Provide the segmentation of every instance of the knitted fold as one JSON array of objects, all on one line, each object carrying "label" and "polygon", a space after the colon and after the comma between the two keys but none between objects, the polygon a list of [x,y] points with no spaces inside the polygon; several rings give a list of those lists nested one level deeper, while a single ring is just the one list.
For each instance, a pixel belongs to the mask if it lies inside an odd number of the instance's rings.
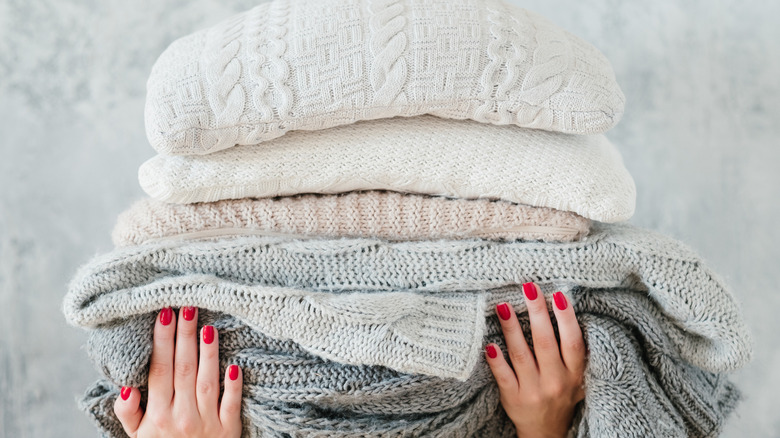
[{"label": "knitted fold", "polygon": [[172,157],[159,155],[142,164],[139,170],[139,182],[146,193],[158,200],[182,204],[244,198],[266,198],[310,193],[333,194],[366,190],[384,190],[463,199],[495,199],[537,207],[544,207],[573,212],[590,219],[605,222],[617,222],[629,219],[634,212],[636,191],[633,179],[626,169],[617,148],[603,135],[580,136],[506,126],[493,126],[465,120],[447,120],[429,116],[372,120],[320,131],[293,132],[262,147],[238,147],[203,156]]},{"label": "knitted fold", "polygon": [[390,240],[464,239],[478,237],[493,240],[539,240],[551,242],[580,240],[589,231],[590,221],[574,213],[517,204],[502,201],[453,199],[383,191],[351,192],[341,195],[317,195],[313,194],[274,198],[227,200],[210,203],[180,205],[145,199],[137,202],[128,210],[120,214],[112,235],[115,246],[137,245],[160,239],[192,239],[198,237],[221,237],[248,234],[280,234],[301,236],[340,237],[373,237]]},{"label": "knitted fold", "polygon": [[[348,365],[322,359],[305,351],[298,343],[269,337],[241,318],[201,309],[199,324],[213,324],[219,331],[221,368],[235,363],[242,367],[244,378],[243,407],[244,437],[277,437],[300,436],[323,437],[514,437],[514,428],[498,403],[498,389],[482,354],[477,365],[466,381],[398,372],[382,366]],[[585,376],[586,397],[573,428],[578,437],[707,437],[717,435],[739,399],[739,393],[723,374],[705,371],[686,362],[675,347],[673,322],[646,293],[621,288],[606,290],[575,288],[569,292],[590,351]],[[80,404],[107,437],[125,436],[111,408],[121,386],[133,386],[145,391],[155,313],[147,313],[111,322],[90,330],[87,352],[108,381],[100,381],[88,390]],[[474,293],[490,304],[479,317],[487,324],[482,344],[494,342],[507,352],[492,306],[507,300],[518,310],[524,301],[519,285]],[[526,312],[517,313],[526,336],[531,335]],[[426,313],[447,312],[447,301],[445,297],[437,310],[427,309]],[[374,292],[382,296],[393,292]]]},{"label": "knitted fold", "polygon": [[[473,324],[464,324],[484,306],[472,293],[533,280],[547,288],[569,290],[575,287],[604,288],[627,287],[648,294],[673,323],[667,328],[673,346],[685,361],[710,372],[730,371],[744,365],[751,356],[751,339],[733,295],[690,249],[669,238],[630,226],[598,224],[584,241],[558,244],[464,240],[389,242],[376,239],[295,239],[275,236],[245,237],[213,241],[165,242],[119,249],[95,258],[77,272],[63,303],[67,322],[84,327],[94,327],[168,306],[194,306],[235,315],[282,339],[291,339],[313,354],[346,364],[387,366],[398,371],[462,379],[469,375],[481,348],[480,337],[484,330],[481,319]],[[437,314],[428,312],[446,298],[460,303]],[[369,292],[394,292],[380,298]]]},{"label": "knitted fold", "polygon": [[595,47],[535,14],[500,0],[460,0],[456,2],[396,0],[274,0],[177,40],[164,51],[154,65],[148,81],[145,118],[148,140],[159,153],[176,155],[205,154],[239,145],[252,145],[265,142],[295,130],[317,130],[372,119],[429,114],[452,119],[472,119],[486,124],[509,125],[579,134],[603,133],[618,123],[626,103],[609,61]]}]

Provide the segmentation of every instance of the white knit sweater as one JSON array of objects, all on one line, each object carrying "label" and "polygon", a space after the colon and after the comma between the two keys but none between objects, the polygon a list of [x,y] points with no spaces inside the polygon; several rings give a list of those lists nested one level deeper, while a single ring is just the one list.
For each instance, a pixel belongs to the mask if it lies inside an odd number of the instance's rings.
[{"label": "white knit sweater", "polygon": [[158,59],[149,78],[145,115],[148,139],[158,152],[177,155],[204,154],[231,147],[265,142],[293,130],[317,130],[362,120],[425,114],[581,134],[602,133],[616,124],[623,113],[624,99],[608,60],[593,46],[535,14],[498,0],[274,0],[174,42]]},{"label": "white knit sweater", "polygon": [[291,133],[266,145],[242,146],[203,156],[174,157],[158,155],[142,165],[139,171],[140,186],[155,199],[176,203],[210,202],[224,199],[261,198],[308,193],[332,194],[360,190],[386,190],[469,199],[488,198],[573,212],[590,219],[606,222],[626,221],[634,212],[636,191],[633,180],[623,164],[619,153],[604,135],[581,136],[507,126],[494,126],[471,121],[448,120],[429,116],[368,121],[317,131]]}]

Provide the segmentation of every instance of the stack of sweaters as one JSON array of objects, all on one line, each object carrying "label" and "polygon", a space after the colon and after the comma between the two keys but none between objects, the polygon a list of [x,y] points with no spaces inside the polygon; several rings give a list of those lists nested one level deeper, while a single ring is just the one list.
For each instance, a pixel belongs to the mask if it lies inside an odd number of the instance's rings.
[{"label": "stack of sweaters", "polygon": [[145,389],[155,314],[163,307],[198,306],[201,324],[213,324],[220,332],[220,364],[238,363],[244,371],[243,437],[510,437],[517,433],[499,403],[498,388],[482,353],[487,342],[505,345],[493,307],[503,301],[511,303],[529,333],[521,284],[533,280],[548,294],[562,289],[575,307],[589,350],[584,397],[571,432],[577,436],[715,436],[740,397],[726,375],[751,358],[751,339],[732,293],[692,250],[671,239],[624,223],[634,212],[635,186],[615,146],[602,134],[619,122],[625,102],[609,63],[596,48],[537,15],[496,0],[274,0],[174,42],[159,58],[149,78],[145,117],[148,137],[158,154],[140,167],[139,180],[148,196],[120,216],[113,235],[116,250],[92,259],[73,277],[63,308],[69,323],[89,330],[87,351],[104,377],[87,390],[81,404],[107,438],[125,436],[111,408],[122,385]]}]

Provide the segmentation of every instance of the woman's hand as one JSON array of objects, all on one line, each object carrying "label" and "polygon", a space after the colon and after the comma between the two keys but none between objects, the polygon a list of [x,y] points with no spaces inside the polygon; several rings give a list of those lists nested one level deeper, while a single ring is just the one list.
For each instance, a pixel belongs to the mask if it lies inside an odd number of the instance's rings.
[{"label": "woman's hand", "polygon": [[499,386],[501,404],[516,427],[519,437],[565,437],[571,425],[576,404],[584,398],[583,379],[586,349],[580,328],[571,305],[561,291],[554,294],[554,308],[561,344],[560,349],[555,336],[544,297],[535,283],[525,283],[523,287],[529,315],[534,351],[530,350],[514,311],[509,303],[500,303],[496,308],[504,335],[512,367],[507,362],[497,345],[491,343],[486,346],[487,361]]},{"label": "woman's hand", "polygon": [[141,395],[137,388],[123,387],[114,405],[114,410],[125,431],[131,438],[164,437],[215,437],[219,438],[240,437],[242,429],[241,416],[242,374],[238,365],[231,365],[226,369],[224,394],[219,404],[220,393],[217,330],[212,326],[204,326],[201,331],[200,355],[198,363],[197,308],[185,307],[180,310],[178,325],[176,316],[170,307],[161,311],[154,327],[153,348],[148,377],[148,399],[145,413],[139,406]]}]

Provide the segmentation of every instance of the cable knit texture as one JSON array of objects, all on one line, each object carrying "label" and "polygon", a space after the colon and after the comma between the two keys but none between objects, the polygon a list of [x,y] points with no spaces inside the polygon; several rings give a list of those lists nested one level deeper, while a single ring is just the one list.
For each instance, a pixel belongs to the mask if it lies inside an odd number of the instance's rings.
[{"label": "cable knit texture", "polygon": [[310,194],[276,198],[228,200],[209,203],[178,205],[147,199],[136,202],[131,208],[120,215],[112,234],[116,246],[137,245],[161,239],[185,239],[247,235],[266,235],[281,234],[293,236],[344,237],[374,237],[389,240],[464,239],[477,237],[492,240],[540,240],[549,242],[578,240],[588,233],[590,221],[576,214],[547,208],[533,207],[501,201],[456,199],[382,191],[347,192],[341,195],[320,195]]},{"label": "cable knit texture", "polygon": [[317,130],[364,120],[424,114],[578,134],[604,133],[620,121],[625,100],[607,58],[591,45],[533,13],[498,0],[272,0],[206,29],[173,41],[156,62],[147,84],[146,129],[150,142],[159,153],[175,155],[205,154],[239,145],[252,145],[270,140],[293,130]]},{"label": "cable knit texture", "polygon": [[[243,317],[201,309],[199,324],[214,324],[220,332],[220,357],[222,369],[235,362],[244,370],[244,392],[243,415],[245,437],[277,437],[300,436],[329,437],[513,437],[513,426],[499,405],[498,388],[480,349],[474,369],[464,380],[405,373],[382,366],[343,364],[314,355],[300,344],[269,332],[264,325]],[[724,374],[698,368],[687,361],[676,344],[675,321],[638,284],[630,288],[593,289],[575,286],[567,292],[577,313],[590,353],[585,375],[586,397],[574,424],[574,435],[582,437],[716,437],[740,396]],[[128,317],[114,317],[90,330],[87,352],[106,378],[88,390],[81,404],[108,437],[124,436],[111,408],[121,385],[139,387],[145,392],[155,313],[133,309]],[[468,292],[485,305],[473,316],[486,326],[479,343],[497,342],[503,352],[507,351],[493,307],[504,300],[514,305],[526,336],[530,335],[527,314],[519,284]],[[392,315],[397,309],[375,305],[390,302],[395,291],[357,292],[354,300],[363,300],[360,306],[342,307],[336,312],[312,312],[318,319],[296,321],[299,326],[314,325],[320,332],[339,331],[348,319],[366,319],[366,313]],[[437,292],[417,292],[439,298],[434,305],[416,310],[434,324],[450,316],[456,319],[464,300],[457,294]],[[292,320],[314,303],[338,301],[344,292],[306,292],[288,301],[274,313],[280,318]],[[375,331],[385,334],[386,342],[377,337],[375,351],[393,343],[393,335],[375,318]],[[126,308],[126,301],[112,293],[98,299]],[[546,282],[543,288],[545,295],[556,289]],[[171,289],[161,288],[158,295],[176,294]],[[219,293],[210,292],[214,300],[226,299]],[[426,346],[414,353],[425,354]],[[180,302],[173,296],[168,302]]]},{"label": "cable knit texture", "polygon": [[211,202],[224,199],[261,198],[309,193],[333,194],[361,190],[384,190],[468,199],[486,198],[573,212],[590,219],[606,222],[626,221],[634,213],[636,193],[635,185],[614,145],[604,135],[580,136],[505,126],[491,126],[472,121],[447,120],[431,116],[359,122],[351,125],[319,131],[290,133],[267,147],[239,147],[204,156],[174,157],[159,155],[144,163],[139,170],[139,180],[144,190],[155,199],[176,203]]},{"label": "cable knit texture", "polygon": [[[89,328],[164,307],[192,305],[234,315],[261,327],[264,332],[299,343],[307,351],[330,360],[357,365],[382,365],[399,371],[462,379],[469,375],[482,347],[483,322],[473,320],[483,304],[472,292],[534,280],[566,291],[576,286],[592,288],[630,287],[648,294],[672,322],[667,329],[673,347],[686,362],[712,372],[730,371],[744,365],[750,358],[750,337],[733,296],[691,250],[671,239],[633,227],[600,224],[581,242],[556,244],[470,240],[449,240],[410,242],[389,242],[376,239],[295,239],[273,236],[251,237],[199,242],[167,242],[119,249],[96,258],[77,272],[63,304],[68,323]],[[454,304],[438,315],[430,310],[446,299]],[[338,295],[310,294],[310,291],[339,291]],[[394,292],[377,297],[367,292]]]}]

